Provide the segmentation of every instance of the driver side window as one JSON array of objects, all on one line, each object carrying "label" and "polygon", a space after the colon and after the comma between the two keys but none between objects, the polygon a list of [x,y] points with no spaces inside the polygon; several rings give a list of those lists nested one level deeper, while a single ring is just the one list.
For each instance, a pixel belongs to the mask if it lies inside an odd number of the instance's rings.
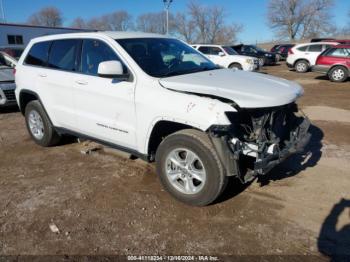
[{"label": "driver side window", "polygon": [[[101,62],[110,61],[114,60],[115,61],[120,61],[119,57],[116,54],[107,44],[99,40],[91,39],[84,39],[83,42],[81,56],[81,60],[80,71],[85,74],[96,76],[98,71],[98,67]],[[126,71],[125,69],[124,67],[124,71]]]}]

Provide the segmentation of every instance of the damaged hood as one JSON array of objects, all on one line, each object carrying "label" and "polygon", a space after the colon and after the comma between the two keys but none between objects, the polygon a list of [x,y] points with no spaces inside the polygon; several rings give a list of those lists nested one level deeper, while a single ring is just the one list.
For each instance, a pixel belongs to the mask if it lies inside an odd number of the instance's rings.
[{"label": "damaged hood", "polygon": [[229,69],[214,70],[165,78],[159,80],[160,84],[164,87],[172,90],[206,95],[210,95],[228,99],[234,101],[240,108],[256,108],[280,106],[291,103],[303,94],[303,89],[299,84],[286,80],[268,75],[259,73],[255,73]]}]

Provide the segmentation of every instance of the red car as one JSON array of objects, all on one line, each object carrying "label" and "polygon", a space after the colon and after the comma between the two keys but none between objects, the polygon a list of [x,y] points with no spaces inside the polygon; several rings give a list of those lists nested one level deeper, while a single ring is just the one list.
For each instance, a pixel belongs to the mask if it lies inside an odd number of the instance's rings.
[{"label": "red car", "polygon": [[315,66],[312,67],[312,71],[319,72],[325,74],[327,74],[330,80],[336,82],[343,82],[347,80],[350,75],[350,44],[343,44],[341,45],[337,45],[330,48],[326,50],[318,56]]}]

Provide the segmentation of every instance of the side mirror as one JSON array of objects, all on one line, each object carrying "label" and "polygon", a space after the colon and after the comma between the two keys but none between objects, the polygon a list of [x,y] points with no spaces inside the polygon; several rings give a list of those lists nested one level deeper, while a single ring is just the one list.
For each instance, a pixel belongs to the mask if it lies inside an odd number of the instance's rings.
[{"label": "side mirror", "polygon": [[123,80],[127,80],[129,76],[128,74],[124,74],[123,66],[121,62],[119,61],[103,61],[105,62],[101,62],[98,67],[98,75],[101,77],[110,78],[114,78]]},{"label": "side mirror", "polygon": [[226,55],[225,54],[224,52],[219,52],[218,55],[222,57]]}]

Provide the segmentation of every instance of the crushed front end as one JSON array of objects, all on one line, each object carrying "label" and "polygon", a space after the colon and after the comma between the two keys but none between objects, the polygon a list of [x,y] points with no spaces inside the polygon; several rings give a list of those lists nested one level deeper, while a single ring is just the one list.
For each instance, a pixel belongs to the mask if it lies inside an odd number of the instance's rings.
[{"label": "crushed front end", "polygon": [[213,142],[226,169],[227,174],[231,176],[237,176],[244,183],[248,182],[258,175],[263,175],[270,171],[271,169],[291,155],[302,151],[309,141],[311,136],[308,131],[310,124],[309,119],[299,112],[296,104],[292,103],[283,106],[267,108],[245,109],[239,109],[238,112],[227,112],[226,115],[232,124],[229,126],[212,126],[209,131]]}]

